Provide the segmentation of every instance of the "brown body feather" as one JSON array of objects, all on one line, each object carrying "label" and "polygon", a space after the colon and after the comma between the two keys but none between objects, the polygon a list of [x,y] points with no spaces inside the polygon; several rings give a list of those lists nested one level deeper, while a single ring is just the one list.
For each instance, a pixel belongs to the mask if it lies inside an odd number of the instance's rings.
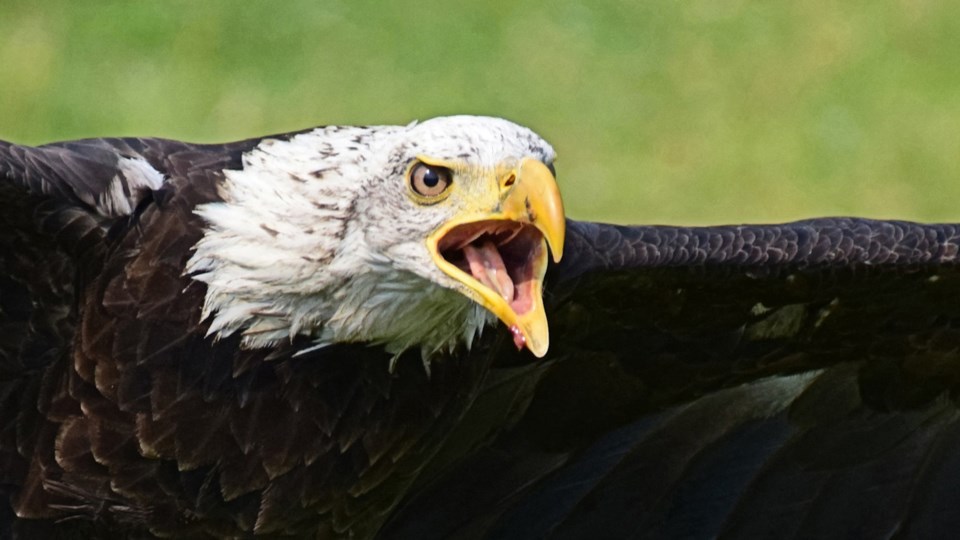
[{"label": "brown body feather", "polygon": [[[242,350],[233,338],[214,342],[200,317],[204,286],[183,275],[183,268],[203,229],[193,210],[197,204],[216,200],[216,181],[222,169],[239,166],[239,153],[251,144],[241,143],[233,147],[174,147],[157,149],[162,156],[151,162],[169,178],[162,201],[147,201],[135,215],[102,228],[90,217],[78,236],[74,222],[46,232],[34,196],[17,191],[7,205],[23,209],[3,227],[17,236],[5,241],[4,274],[15,281],[4,288],[4,311],[5,335],[25,341],[4,348],[8,377],[4,383],[4,474],[14,512],[22,518],[93,520],[131,531],[185,534],[235,535],[249,533],[302,535],[324,522],[332,535],[348,530],[369,535],[403,491],[475,392],[484,364],[450,359],[426,376],[417,360],[391,375],[388,355],[362,347],[334,347],[294,360],[295,344],[279,350]],[[74,210],[64,204],[49,218],[66,220]],[[93,236],[85,250],[74,247],[86,236]]]}]

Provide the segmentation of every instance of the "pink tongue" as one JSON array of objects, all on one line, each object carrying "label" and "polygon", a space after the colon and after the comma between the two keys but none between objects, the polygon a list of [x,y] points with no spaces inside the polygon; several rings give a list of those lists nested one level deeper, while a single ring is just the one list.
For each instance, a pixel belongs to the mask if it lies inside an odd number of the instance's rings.
[{"label": "pink tongue", "polygon": [[510,330],[512,334],[514,343],[517,349],[522,350],[526,343],[526,339],[523,335],[520,329],[515,325],[511,326]]},{"label": "pink tongue", "polygon": [[468,263],[472,276],[486,286],[498,293],[508,302],[512,302],[514,298],[514,284],[507,271],[501,256],[493,243],[485,240],[479,247],[472,244],[463,247],[463,251]]}]

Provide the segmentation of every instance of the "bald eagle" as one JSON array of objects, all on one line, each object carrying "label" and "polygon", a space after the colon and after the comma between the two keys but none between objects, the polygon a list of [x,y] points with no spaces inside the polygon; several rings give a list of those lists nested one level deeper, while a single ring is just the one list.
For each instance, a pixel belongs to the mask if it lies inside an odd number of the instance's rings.
[{"label": "bald eagle", "polygon": [[960,374],[960,345],[957,258],[960,226],[830,217],[786,224],[707,227],[624,227],[567,220],[557,187],[552,146],[527,128],[496,118],[458,116],[400,126],[326,127],[214,146],[151,138],[91,139],[29,147],[0,141],[0,537],[354,538],[815,537],[933,537],[960,530],[960,413],[955,405]]}]

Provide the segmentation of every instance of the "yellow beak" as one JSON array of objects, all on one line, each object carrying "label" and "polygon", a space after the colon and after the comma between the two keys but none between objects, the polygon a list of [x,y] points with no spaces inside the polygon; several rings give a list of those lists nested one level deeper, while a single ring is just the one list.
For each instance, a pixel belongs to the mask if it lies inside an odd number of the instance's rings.
[{"label": "yellow beak", "polygon": [[565,233],[565,217],[558,187],[551,171],[539,160],[525,157],[519,165],[498,177],[499,204],[490,212],[459,217],[450,221],[431,234],[427,241],[432,256],[441,270],[465,286],[465,293],[499,318],[512,331],[517,348],[527,347],[536,357],[543,357],[549,348],[549,330],[542,298],[542,285],[548,262],[547,246],[557,262],[561,259]]}]

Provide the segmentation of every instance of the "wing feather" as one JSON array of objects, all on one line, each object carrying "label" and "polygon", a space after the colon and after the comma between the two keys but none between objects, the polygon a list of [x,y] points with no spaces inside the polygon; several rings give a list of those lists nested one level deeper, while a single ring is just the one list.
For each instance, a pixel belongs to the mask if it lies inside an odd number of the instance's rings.
[{"label": "wing feather", "polygon": [[[960,226],[828,217],[786,224],[715,227],[627,227],[569,221],[564,260],[548,271],[552,351],[535,375],[541,381],[513,429],[498,435],[488,447],[459,453],[439,479],[420,487],[382,531],[383,538],[580,538],[600,535],[629,538],[887,537],[896,534],[920,538],[954,524],[957,492],[946,492],[944,474],[954,473],[959,412],[955,399],[960,373],[960,269],[957,262]],[[935,494],[951,503],[930,503]],[[522,466],[532,460],[547,467]],[[453,494],[468,494],[469,503]]]}]

